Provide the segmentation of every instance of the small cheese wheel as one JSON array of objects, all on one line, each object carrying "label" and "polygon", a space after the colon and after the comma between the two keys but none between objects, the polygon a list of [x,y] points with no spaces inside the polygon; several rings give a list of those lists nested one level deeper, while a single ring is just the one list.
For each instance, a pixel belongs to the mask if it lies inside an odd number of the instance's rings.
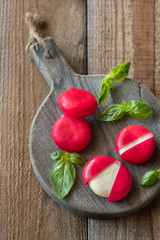
[{"label": "small cheese wheel", "polygon": [[129,125],[121,130],[117,136],[115,145],[116,149],[116,150],[120,155],[122,159],[128,162],[137,164],[142,163],[148,160],[152,155],[155,149],[155,143],[154,134],[150,130],[143,126],[139,125]]},{"label": "small cheese wheel", "polygon": [[69,116],[67,114],[63,114],[54,124],[52,130],[52,136],[54,141],[59,148],[65,151],[72,152],[79,152],[89,144],[91,137],[91,130],[90,126],[86,120]]},{"label": "small cheese wheel", "polygon": [[99,173],[89,181],[89,185],[93,192],[102,197],[104,197],[108,198],[110,194],[114,182],[120,167],[120,165],[116,162],[114,163],[113,163],[107,167]]},{"label": "small cheese wheel", "polygon": [[123,198],[127,195],[131,188],[132,184],[132,179],[131,175],[129,171],[120,161],[114,159],[114,158],[107,156],[101,155],[93,158],[88,161],[83,170],[82,177],[83,177],[84,185],[88,183],[93,192],[98,195],[102,197],[107,197],[109,202],[110,201],[117,201]]},{"label": "small cheese wheel", "polygon": [[80,118],[86,117],[92,114],[96,111],[97,105],[97,101],[94,95],[88,91],[86,91],[86,90],[73,87],[72,87],[61,93],[58,100],[58,104],[60,108],[62,111],[70,116]]}]

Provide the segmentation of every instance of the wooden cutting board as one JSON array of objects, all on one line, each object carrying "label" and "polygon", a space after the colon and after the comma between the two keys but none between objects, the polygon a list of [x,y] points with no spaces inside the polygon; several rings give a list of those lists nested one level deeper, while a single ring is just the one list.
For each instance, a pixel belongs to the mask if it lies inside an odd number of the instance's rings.
[{"label": "wooden cutting board", "polygon": [[[53,123],[63,114],[58,105],[58,97],[60,93],[72,86],[85,89],[89,91],[98,97],[102,80],[105,75],[80,75],[75,73],[68,64],[51,37],[44,39],[54,58],[47,60],[43,55],[43,48],[37,43],[31,46],[30,50],[33,59],[50,88],[50,92],[40,107],[35,116],[31,128],[29,145],[31,162],[35,173],[44,190],[58,203],[73,213],[86,217],[101,218],[113,218],[127,215],[139,210],[148,204],[157,196],[160,191],[160,181],[153,185],[148,187],[144,187],[139,184],[141,178],[147,170],[160,168],[160,103],[150,91],[145,86],[140,84],[134,80],[126,79],[120,83],[115,83],[115,89],[111,91],[110,95],[106,102],[98,106],[97,112],[93,115],[86,118],[92,129],[92,136],[91,141],[87,147],[80,152],[87,162],[89,159],[97,155],[108,155],[121,161],[131,172],[133,179],[133,185],[129,194],[123,199],[117,202],[107,202],[107,199],[99,197],[92,192],[88,185],[83,185],[82,176],[82,172],[84,165],[75,165],[77,174],[75,182],[69,194],[64,199],[59,200],[55,193],[50,180],[50,174],[51,168],[54,162],[50,157],[51,153],[60,149],[53,142],[51,134]],[[117,135],[122,128],[131,124],[140,124],[150,129],[155,135],[156,145],[156,149],[150,160],[145,163],[138,165],[131,164],[123,161],[115,150],[115,140]],[[127,102],[131,100],[135,100],[144,101],[152,107],[153,113],[148,119],[142,120],[138,120],[127,117],[117,121],[106,123],[96,120],[95,116],[103,111],[110,105],[114,103],[121,103],[124,98]]]}]

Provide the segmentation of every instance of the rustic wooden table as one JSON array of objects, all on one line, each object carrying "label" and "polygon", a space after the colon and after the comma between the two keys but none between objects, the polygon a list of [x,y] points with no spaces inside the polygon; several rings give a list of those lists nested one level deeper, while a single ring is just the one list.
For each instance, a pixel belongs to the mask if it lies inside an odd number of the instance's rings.
[{"label": "rustic wooden table", "polygon": [[25,47],[28,37],[28,29],[25,23],[24,18],[27,11],[38,12],[46,19],[48,26],[44,31],[44,35],[53,37],[58,46],[74,70],[81,74],[94,74],[105,73],[113,67],[125,61],[130,60],[132,64],[129,76],[144,84],[160,99],[160,86],[159,82],[160,72],[160,0],[67,0],[30,0],[26,1],[18,0],[0,0],[1,9],[0,14],[1,77],[0,86],[0,135],[1,143],[0,160],[1,172],[0,176],[1,190],[1,209],[0,213],[1,221],[0,240],[59,240],[64,239],[100,240],[104,239],[115,240],[143,240],[160,239],[160,197],[154,200],[149,206],[137,213],[120,219],[108,220],[85,219],[70,213],[59,206],[45,193],[36,178],[30,163],[28,142],[30,126],[33,118],[39,106],[49,91],[48,86],[34,64],[25,52]]}]

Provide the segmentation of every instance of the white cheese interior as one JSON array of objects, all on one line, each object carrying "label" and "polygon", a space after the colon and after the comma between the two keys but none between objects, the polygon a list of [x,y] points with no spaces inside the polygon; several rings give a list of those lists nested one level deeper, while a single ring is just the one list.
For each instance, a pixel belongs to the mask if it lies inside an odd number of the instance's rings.
[{"label": "white cheese interior", "polygon": [[122,154],[126,151],[140,143],[152,137],[153,137],[153,133],[148,133],[135,140],[126,145],[119,150],[119,151],[120,156]]},{"label": "white cheese interior", "polygon": [[113,163],[107,167],[102,171],[98,174],[92,179],[89,181],[89,185],[93,192],[102,197],[109,197],[113,184],[117,175],[118,171],[120,167],[120,166],[117,162]]}]

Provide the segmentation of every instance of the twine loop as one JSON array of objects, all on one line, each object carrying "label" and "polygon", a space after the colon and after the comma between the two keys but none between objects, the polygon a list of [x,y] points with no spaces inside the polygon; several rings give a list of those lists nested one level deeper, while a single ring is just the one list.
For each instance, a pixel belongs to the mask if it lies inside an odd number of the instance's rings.
[{"label": "twine loop", "polygon": [[33,43],[38,42],[43,46],[44,50],[45,57],[48,59],[52,58],[52,57],[51,53],[43,39],[38,32],[38,27],[43,24],[45,23],[40,19],[40,18],[38,14],[34,14],[28,13],[26,15],[26,22],[29,28],[29,36],[28,43],[26,47],[26,51],[28,51],[29,48]]}]

